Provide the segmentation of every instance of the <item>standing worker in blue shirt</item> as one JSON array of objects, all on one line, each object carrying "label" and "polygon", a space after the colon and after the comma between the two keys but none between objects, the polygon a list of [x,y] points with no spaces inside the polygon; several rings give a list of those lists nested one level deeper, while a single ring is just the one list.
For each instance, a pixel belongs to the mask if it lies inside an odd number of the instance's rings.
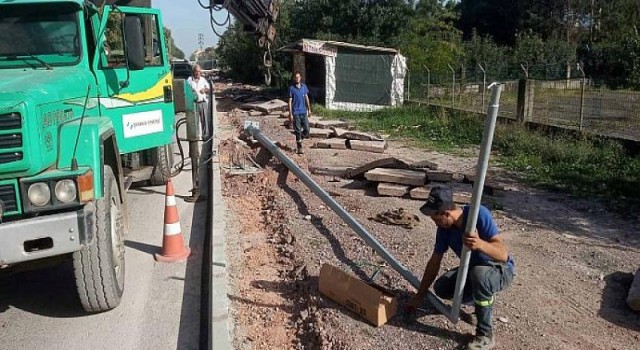
[{"label": "standing worker in blue shirt", "polygon": [[[470,207],[466,206],[460,208],[454,203],[452,189],[446,186],[439,185],[432,188],[426,202],[420,209],[422,213],[430,217],[438,227],[434,250],[427,264],[419,289],[407,306],[408,311],[413,311],[421,303],[429,288],[438,275],[443,255],[450,247],[459,258],[464,244],[472,251],[470,261],[467,279],[463,293],[463,303],[474,302],[477,321],[475,338],[467,345],[467,349],[493,349],[495,342],[492,327],[492,315],[494,294],[507,288],[512,282],[515,272],[514,262],[508,251],[489,210],[485,206],[480,207],[475,231],[469,237],[465,237],[465,229]],[[447,272],[434,283],[435,294],[444,299],[450,299],[454,296],[458,267]]]},{"label": "standing worker in blue shirt", "polygon": [[308,95],[309,92],[307,86],[301,82],[301,77],[300,73],[295,73],[295,83],[289,87],[289,100],[288,104],[289,108],[289,122],[293,125],[295,134],[298,154],[303,154],[302,140],[309,137],[309,117],[311,114],[311,110]]}]

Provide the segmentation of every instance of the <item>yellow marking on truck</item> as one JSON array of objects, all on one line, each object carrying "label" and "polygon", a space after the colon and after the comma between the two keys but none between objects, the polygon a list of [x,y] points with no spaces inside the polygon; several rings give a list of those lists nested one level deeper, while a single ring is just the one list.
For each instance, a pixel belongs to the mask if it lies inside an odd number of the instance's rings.
[{"label": "yellow marking on truck", "polygon": [[140,102],[160,98],[164,96],[164,86],[172,86],[172,77],[171,73],[167,73],[166,75],[159,79],[155,85],[148,89],[140,92],[132,93],[126,93],[112,96],[112,97],[131,102]]}]

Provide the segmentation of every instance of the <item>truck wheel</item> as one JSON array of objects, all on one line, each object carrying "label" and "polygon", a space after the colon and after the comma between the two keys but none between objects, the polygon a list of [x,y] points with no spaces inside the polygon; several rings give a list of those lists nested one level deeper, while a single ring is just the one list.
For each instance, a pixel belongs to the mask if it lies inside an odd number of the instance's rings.
[{"label": "truck wheel", "polygon": [[80,300],[83,307],[87,312],[99,312],[112,309],[119,305],[124,289],[125,266],[124,253],[124,226],[119,188],[110,166],[104,166],[104,181],[103,197],[95,201],[95,213],[93,222],[94,242],[80,251],[73,253],[73,260],[75,280]]},{"label": "truck wheel", "polygon": [[173,165],[173,144],[169,144],[164,146],[158,147],[151,151],[151,160],[154,167],[152,174],[149,180],[150,184],[154,186],[164,185],[170,179],[172,171]]}]

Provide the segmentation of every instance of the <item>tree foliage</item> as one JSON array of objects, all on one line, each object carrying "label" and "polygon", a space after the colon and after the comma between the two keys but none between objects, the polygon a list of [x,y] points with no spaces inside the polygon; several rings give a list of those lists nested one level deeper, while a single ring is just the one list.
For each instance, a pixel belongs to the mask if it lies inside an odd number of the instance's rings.
[{"label": "tree foliage", "polygon": [[167,45],[168,52],[170,57],[176,57],[174,58],[184,59],[185,55],[183,51],[177,46],[172,36],[172,34],[170,29],[164,26],[163,30],[165,39],[165,41]]},{"label": "tree foliage", "polygon": [[[335,0],[283,0],[277,24],[278,35],[274,49],[303,38],[344,41],[359,44],[392,47],[400,50],[408,58],[409,70],[426,71],[425,66],[434,71],[448,72],[448,67],[475,67],[479,64],[488,66],[503,79],[522,76],[520,65],[530,68],[530,76],[543,79],[560,79],[569,75],[576,76],[576,63],[583,63],[586,74],[591,78],[611,86],[640,88],[640,75],[637,27],[640,22],[640,1],[634,0]],[[260,82],[264,72],[261,68],[263,51],[256,46],[254,37],[244,32],[235,24],[222,36],[218,50],[221,60],[234,78]],[[289,79],[291,60],[289,54],[274,52],[274,80],[284,83]]]}]

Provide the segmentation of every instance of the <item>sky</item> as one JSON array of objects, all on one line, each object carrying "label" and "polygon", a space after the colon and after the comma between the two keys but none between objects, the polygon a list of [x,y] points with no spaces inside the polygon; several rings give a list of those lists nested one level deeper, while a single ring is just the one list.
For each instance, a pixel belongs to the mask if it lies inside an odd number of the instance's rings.
[{"label": "sky", "polygon": [[[161,9],[164,25],[172,30],[172,36],[177,45],[185,54],[187,58],[199,47],[198,40],[198,33],[204,34],[204,43],[203,47],[216,46],[218,41],[218,37],[213,32],[210,25],[209,17],[209,11],[203,8],[199,5],[198,0],[152,0],[152,7]],[[225,22],[228,13],[224,10],[220,12],[214,12],[214,17],[218,23]],[[216,30],[220,33],[224,32],[225,28],[215,26]],[[209,0],[200,0],[203,4],[208,5]]]}]

